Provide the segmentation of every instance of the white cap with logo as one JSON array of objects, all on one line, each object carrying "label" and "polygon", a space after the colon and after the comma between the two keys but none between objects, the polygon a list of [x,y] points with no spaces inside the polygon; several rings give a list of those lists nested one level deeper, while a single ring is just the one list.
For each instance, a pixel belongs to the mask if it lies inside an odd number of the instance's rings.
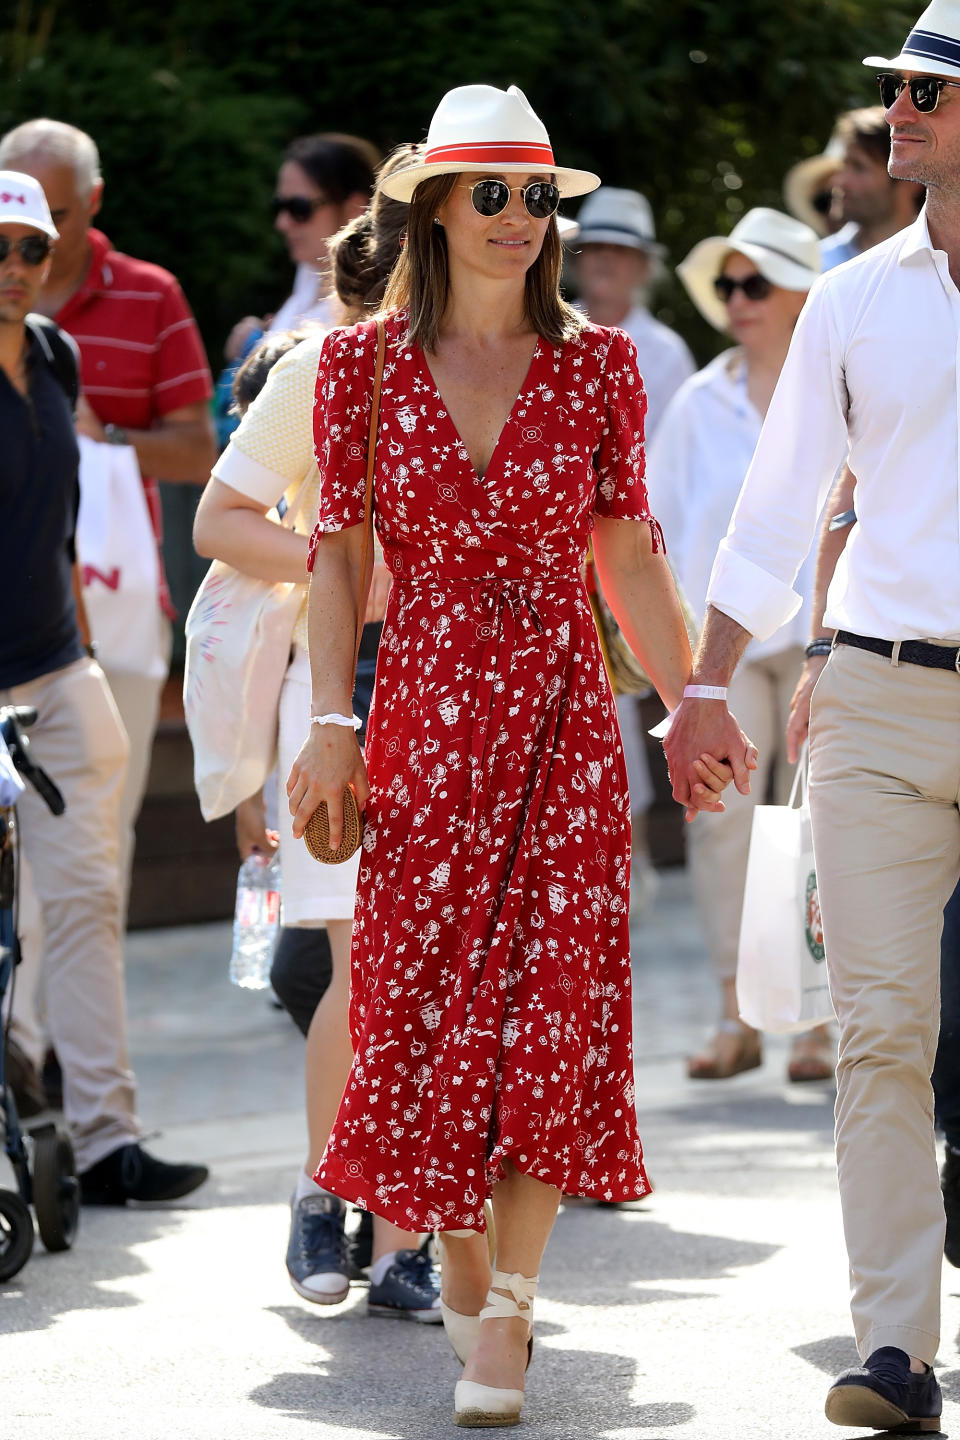
[{"label": "white cap with logo", "polygon": [[40,184],[33,177],[14,171],[0,169],[0,225],[14,223],[35,228],[56,240],[59,233],[54,225],[44,192]]}]

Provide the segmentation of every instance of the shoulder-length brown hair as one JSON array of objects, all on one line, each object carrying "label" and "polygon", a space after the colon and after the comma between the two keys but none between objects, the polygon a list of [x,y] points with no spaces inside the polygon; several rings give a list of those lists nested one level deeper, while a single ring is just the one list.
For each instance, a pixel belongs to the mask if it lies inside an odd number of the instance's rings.
[{"label": "shoulder-length brown hair", "polygon": [[[417,186],[410,203],[405,246],[391,273],[384,297],[383,312],[409,309],[409,340],[429,353],[436,350],[441,322],[448,302],[450,279],[445,229],[433,220],[461,177],[457,174],[445,174],[426,179]],[[539,256],[525,275],[525,302],[527,315],[534,330],[547,341],[559,345],[576,337],[586,324],[583,316],[564,300],[560,292],[562,248],[555,217],[551,217]]]}]

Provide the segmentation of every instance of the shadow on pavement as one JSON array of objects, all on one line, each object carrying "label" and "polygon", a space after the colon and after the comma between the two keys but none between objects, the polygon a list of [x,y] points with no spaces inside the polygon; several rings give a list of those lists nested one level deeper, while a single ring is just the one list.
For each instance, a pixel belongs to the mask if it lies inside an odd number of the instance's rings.
[{"label": "shadow on pavement", "polygon": [[[374,1335],[362,1305],[330,1318],[334,1323],[318,1323],[316,1317],[292,1306],[273,1309],[302,1339],[323,1349],[312,1372],[280,1375],[251,1392],[254,1403],[289,1416],[354,1431],[360,1427],[393,1440],[435,1440],[452,1422],[454,1388],[461,1372],[439,1327],[402,1325],[402,1362],[390,1363],[391,1333],[401,1349],[400,1327],[378,1325]],[[524,1420],[535,1426],[538,1440],[570,1440],[571,1436],[589,1433],[596,1440],[624,1433],[671,1427],[691,1421],[695,1408],[681,1400],[637,1406],[630,1399],[637,1377],[637,1363],[629,1357],[585,1349],[572,1334],[570,1348],[538,1346],[529,1376]],[[542,1325],[541,1337],[566,1333],[557,1325]]]},{"label": "shadow on pavement", "polygon": [[[430,1440],[451,1420],[454,1387],[460,1371],[439,1328],[406,1324],[401,1328],[369,1321],[362,1299],[346,1308],[318,1314],[295,1306],[273,1308],[300,1338],[322,1352],[307,1372],[282,1374],[251,1392],[253,1401],[264,1408],[350,1430],[362,1427],[396,1440]],[[641,1288],[650,1282],[695,1279],[705,1286],[745,1266],[763,1263],[779,1247],[718,1236],[680,1232],[639,1212],[605,1212],[603,1225],[596,1225],[596,1213],[573,1209],[559,1215],[543,1275],[542,1294],[548,1300],[581,1308],[650,1305],[659,1301],[694,1300],[712,1292]],[[681,1399],[638,1405],[634,1401],[640,1363],[631,1356],[589,1349],[590,1330],[578,1334],[553,1321],[537,1320],[538,1344],[530,1374],[525,1418],[535,1425],[538,1440],[569,1440],[572,1435],[589,1434],[597,1440],[683,1425],[695,1418],[695,1408]]]},{"label": "shadow on pavement", "polygon": [[23,1270],[5,1285],[0,1285],[0,1335],[46,1330],[62,1316],[73,1311],[129,1309],[143,1303],[138,1296],[113,1287],[116,1282],[148,1275],[151,1267],[133,1252],[134,1248],[168,1236],[179,1223],[178,1211],[169,1206],[164,1208],[84,1211],[72,1250],[50,1255],[37,1238],[32,1256]]}]

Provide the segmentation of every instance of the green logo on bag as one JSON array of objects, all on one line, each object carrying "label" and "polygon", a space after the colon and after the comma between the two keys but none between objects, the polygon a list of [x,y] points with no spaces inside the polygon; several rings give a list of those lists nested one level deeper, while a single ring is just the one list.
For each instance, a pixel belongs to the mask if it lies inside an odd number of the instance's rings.
[{"label": "green logo on bag", "polygon": [[806,918],[805,935],[810,954],[816,962],[823,962],[825,954],[816,875],[815,871],[811,871],[807,881],[805,914]]}]

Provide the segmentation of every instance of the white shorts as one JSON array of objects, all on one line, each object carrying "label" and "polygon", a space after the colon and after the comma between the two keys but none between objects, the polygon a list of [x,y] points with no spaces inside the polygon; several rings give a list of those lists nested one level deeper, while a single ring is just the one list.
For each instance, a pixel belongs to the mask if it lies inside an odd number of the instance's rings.
[{"label": "white shorts", "polygon": [[278,823],[282,880],[282,924],[290,926],[320,926],[331,920],[353,920],[360,852],[340,865],[323,865],[312,858],[303,840],[294,838],[285,787],[291,767],[308,733],[310,724],[311,680],[308,654],[297,646],[282,686],[279,708]]}]

